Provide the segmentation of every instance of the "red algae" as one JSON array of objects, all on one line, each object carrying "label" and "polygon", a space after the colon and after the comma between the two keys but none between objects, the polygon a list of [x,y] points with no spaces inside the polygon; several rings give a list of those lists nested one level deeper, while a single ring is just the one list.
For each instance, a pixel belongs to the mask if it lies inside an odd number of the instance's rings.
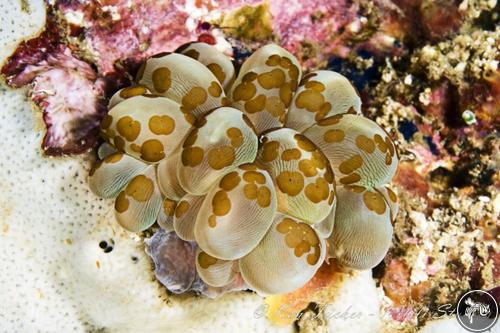
[{"label": "red algae", "polygon": [[15,76],[24,70],[26,66],[35,64],[46,59],[47,56],[58,49],[60,45],[60,29],[54,19],[49,16],[44,30],[36,37],[21,43],[19,45],[15,51],[7,60],[1,69],[1,73],[7,78],[7,83],[15,87],[19,87],[25,84],[25,82],[14,82]]}]

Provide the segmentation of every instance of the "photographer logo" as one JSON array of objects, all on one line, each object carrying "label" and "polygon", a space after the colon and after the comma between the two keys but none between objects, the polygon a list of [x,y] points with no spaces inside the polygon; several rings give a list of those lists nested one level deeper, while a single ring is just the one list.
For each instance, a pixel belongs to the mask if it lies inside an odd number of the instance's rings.
[{"label": "photographer logo", "polygon": [[456,313],[457,319],[462,327],[471,332],[483,332],[488,330],[494,326],[498,318],[498,304],[495,298],[488,292],[480,290],[472,290],[463,295],[458,302],[456,309]]}]

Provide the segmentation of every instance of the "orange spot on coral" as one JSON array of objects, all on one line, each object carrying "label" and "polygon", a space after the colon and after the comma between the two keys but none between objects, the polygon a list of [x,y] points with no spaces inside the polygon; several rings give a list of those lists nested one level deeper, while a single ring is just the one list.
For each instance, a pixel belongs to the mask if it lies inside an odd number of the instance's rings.
[{"label": "orange spot on coral", "polygon": [[272,322],[277,325],[288,325],[294,322],[299,314],[310,302],[314,302],[318,304],[324,304],[331,303],[335,297],[344,280],[348,277],[348,273],[342,272],[333,262],[329,265],[324,263],[320,268],[315,275],[307,284],[293,292],[285,294],[269,296],[265,298],[266,316]]}]

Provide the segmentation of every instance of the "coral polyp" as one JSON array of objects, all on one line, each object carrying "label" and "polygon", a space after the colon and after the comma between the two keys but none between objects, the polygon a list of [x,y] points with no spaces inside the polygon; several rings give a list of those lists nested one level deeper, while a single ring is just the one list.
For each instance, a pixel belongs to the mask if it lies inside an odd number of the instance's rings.
[{"label": "coral polyp", "polygon": [[100,197],[115,198],[115,215],[119,224],[129,231],[142,232],[157,222],[165,231],[174,231],[181,240],[192,242],[196,248],[195,267],[200,278],[210,287],[226,287],[241,278],[250,288],[261,294],[275,294],[293,291],[308,282],[327,258],[334,257],[341,264],[354,269],[370,269],[382,260],[391,243],[392,231],[391,220],[397,212],[397,196],[386,185],[394,175],[398,162],[395,146],[388,134],[374,122],[361,115],[361,99],[348,80],[338,73],[321,70],[303,75],[299,62],[291,53],[276,45],[267,45],[253,53],[242,65],[237,75],[231,60],[212,46],[204,43],[191,43],[178,49],[176,53],[163,53],[147,59],[139,70],[135,85],[118,91],[110,100],[109,112],[100,125],[105,140],[117,151],[101,159],[90,173],[90,188]]}]

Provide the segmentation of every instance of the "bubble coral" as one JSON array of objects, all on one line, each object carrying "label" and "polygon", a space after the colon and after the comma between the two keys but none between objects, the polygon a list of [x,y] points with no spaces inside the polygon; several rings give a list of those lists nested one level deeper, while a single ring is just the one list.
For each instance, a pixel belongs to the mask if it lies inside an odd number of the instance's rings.
[{"label": "bubble coral", "polygon": [[278,45],[267,45],[254,52],[242,65],[237,75],[230,59],[209,44],[191,43],[180,48],[174,53],[159,54],[148,59],[140,68],[135,85],[118,91],[110,100],[110,111],[101,124],[102,135],[116,149],[101,160],[92,170],[89,179],[92,191],[103,198],[115,198],[115,212],[118,223],[129,231],[138,232],[148,229],[156,220],[163,229],[174,230],[182,240],[197,242],[195,267],[202,280],[212,287],[223,287],[241,276],[250,288],[262,294],[284,293],[297,289],[310,280],[329,254],[349,268],[370,269],[383,258],[390,245],[392,234],[391,220],[397,212],[397,197],[385,184],[390,181],[397,167],[398,157],[393,142],[377,124],[361,115],[361,100],[348,80],[338,73],[321,70],[304,75],[296,58]]}]

